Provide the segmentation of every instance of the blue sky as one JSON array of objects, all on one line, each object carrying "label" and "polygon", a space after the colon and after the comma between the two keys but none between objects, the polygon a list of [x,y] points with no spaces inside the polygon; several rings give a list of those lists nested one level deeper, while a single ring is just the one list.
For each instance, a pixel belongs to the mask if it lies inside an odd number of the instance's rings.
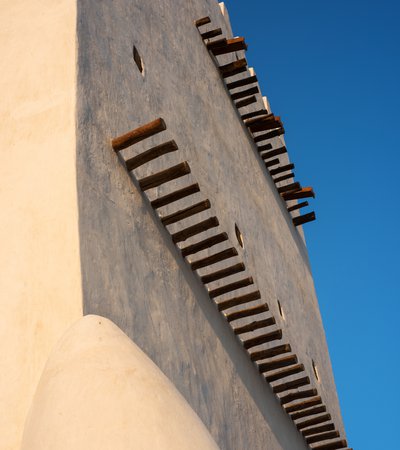
[{"label": "blue sky", "polygon": [[249,47],[247,55],[250,66],[255,66],[263,94],[268,96],[274,113],[282,118],[286,132],[285,137],[290,156],[296,167],[296,179],[306,186],[312,184],[318,197],[311,203],[318,220],[305,226],[307,242],[349,444],[356,450],[400,450],[397,433],[398,421],[400,356],[399,352],[400,274],[399,199],[400,147],[399,143],[400,103],[400,1],[346,0],[329,1],[269,0],[226,0],[235,35],[244,36]]}]

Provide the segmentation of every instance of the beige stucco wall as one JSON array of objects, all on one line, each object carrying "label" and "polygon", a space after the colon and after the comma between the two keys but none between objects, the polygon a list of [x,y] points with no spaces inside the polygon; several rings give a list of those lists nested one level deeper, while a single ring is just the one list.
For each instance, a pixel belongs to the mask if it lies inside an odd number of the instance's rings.
[{"label": "beige stucco wall", "polygon": [[82,304],[79,254],[75,154],[76,6],[74,0],[12,0],[0,0],[0,47],[2,66],[0,77],[1,98],[0,107],[0,129],[1,141],[0,164],[0,355],[0,412],[0,449],[6,450],[19,448],[23,425],[38,381],[51,348],[70,324],[82,315]]}]

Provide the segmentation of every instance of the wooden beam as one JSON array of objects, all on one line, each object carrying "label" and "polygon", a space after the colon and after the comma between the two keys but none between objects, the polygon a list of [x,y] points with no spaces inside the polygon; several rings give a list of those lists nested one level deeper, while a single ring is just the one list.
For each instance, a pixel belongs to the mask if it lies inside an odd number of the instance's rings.
[{"label": "wooden beam", "polygon": [[291,212],[300,209],[300,208],[308,206],[309,204],[306,200],[305,202],[299,203],[288,208],[287,207],[288,212]]},{"label": "wooden beam", "polygon": [[220,72],[222,77],[225,78],[241,73],[247,70],[247,60],[245,59],[241,59],[225,65],[219,67]]},{"label": "wooden beam", "polygon": [[190,265],[192,270],[194,271],[217,263],[233,257],[238,255],[236,248],[232,247],[227,249],[207,257],[201,259],[191,263]]},{"label": "wooden beam", "polygon": [[282,339],[282,330],[275,330],[275,331],[257,336],[243,341],[243,345],[245,349],[249,349],[257,346],[260,345]]},{"label": "wooden beam", "polygon": [[[291,200],[295,200],[304,198],[308,198],[312,197],[315,198],[315,194],[312,187],[305,187],[300,190],[295,192],[291,192],[283,194],[282,196],[286,201]],[[272,171],[270,172],[272,176]]]},{"label": "wooden beam", "polygon": [[191,171],[189,164],[186,162],[182,162],[182,163],[146,177],[139,180],[139,185],[142,190],[145,191],[152,188],[157,187],[165,183],[181,177],[190,173]]},{"label": "wooden beam", "polygon": [[218,308],[219,311],[223,311],[232,307],[236,306],[257,300],[261,298],[261,295],[259,290],[240,296],[221,302],[217,304]]},{"label": "wooden beam", "polygon": [[273,130],[277,128],[283,128],[283,126],[282,122],[279,117],[268,117],[267,115],[267,117],[260,119],[254,123],[253,124],[249,124],[248,127],[252,133],[264,131]]},{"label": "wooden beam", "polygon": [[260,314],[260,313],[267,312],[269,309],[267,304],[264,304],[260,305],[233,312],[225,316],[228,322],[232,322],[232,321]]},{"label": "wooden beam", "polygon": [[203,284],[207,284],[221,279],[237,273],[241,272],[245,270],[245,266],[243,263],[239,263],[220,270],[203,276],[200,278]]},{"label": "wooden beam", "polygon": [[[263,160],[269,159],[273,157],[278,156],[287,152],[287,148],[284,146],[278,148],[267,152],[262,154],[261,156]],[[257,150],[262,151],[260,146]]]},{"label": "wooden beam", "polygon": [[[254,361],[259,361],[264,359],[268,359],[283,354],[291,352],[291,348],[290,344],[285,344],[277,346],[276,346],[272,348],[253,352],[250,355],[251,360]],[[290,357],[293,358],[293,356]]]},{"label": "wooden beam", "polygon": [[257,98],[255,96],[251,96],[244,99],[235,103],[236,108],[240,109],[241,108],[249,105],[253,103],[257,102]]},{"label": "wooden beam", "polygon": [[283,135],[285,132],[284,128],[282,126],[282,128],[270,131],[270,132],[254,137],[254,142],[258,143],[259,142]]},{"label": "wooden beam", "polygon": [[288,192],[288,191],[292,192],[293,191],[297,191],[301,189],[301,186],[299,182],[295,182],[295,183],[288,184],[280,187],[278,188],[278,192],[281,193]]},{"label": "wooden beam", "polygon": [[288,394],[287,395],[280,398],[280,401],[281,405],[285,405],[286,403],[290,403],[295,400],[310,397],[315,396],[319,393],[318,392],[317,390],[313,388],[308,390],[300,391]]},{"label": "wooden beam", "polygon": [[335,438],[340,437],[340,433],[336,430],[332,431],[331,431],[323,433],[306,438],[306,440],[307,444],[315,443]]},{"label": "wooden beam", "polygon": [[333,450],[342,449],[346,447],[347,447],[347,441],[344,439],[341,440],[313,447],[313,450]]},{"label": "wooden beam", "polygon": [[211,205],[210,201],[208,199],[195,204],[183,209],[168,215],[161,218],[161,221],[164,226],[170,225],[204,211],[210,209]]},{"label": "wooden beam", "polygon": [[174,140],[172,140],[152,148],[136,156],[129,159],[125,162],[127,170],[129,171],[133,170],[142,165],[161,156],[178,150],[178,146]]},{"label": "wooden beam", "polygon": [[285,407],[285,410],[288,414],[293,412],[300,411],[301,411],[312,406],[316,406],[317,405],[322,404],[322,400],[320,396],[317,396],[317,397],[309,399],[287,407]]},{"label": "wooden beam", "polygon": [[231,94],[231,99],[233,100],[237,100],[241,98],[247,97],[252,95],[255,94],[259,93],[259,88],[257,87],[253,87],[242,91]]},{"label": "wooden beam", "polygon": [[265,166],[268,168],[273,166],[279,164],[280,162],[279,158],[278,158],[265,162]]},{"label": "wooden beam", "polygon": [[227,44],[227,39],[225,38],[220,38],[222,39],[215,40],[206,44],[207,49],[210,51],[211,51],[216,48],[223,46]]},{"label": "wooden beam", "polygon": [[311,212],[297,217],[295,217],[292,219],[293,223],[296,227],[312,221],[316,220],[316,217],[315,212]]},{"label": "wooden beam", "polygon": [[245,125],[249,128],[250,128],[255,125],[267,120],[273,120],[275,116],[274,115],[273,113],[266,113],[262,115],[252,118],[249,119],[245,121]]},{"label": "wooden beam", "polygon": [[270,326],[276,325],[276,321],[274,317],[269,318],[257,321],[254,321],[246,325],[240,327],[234,328],[233,327],[234,334],[238,335],[254,331],[261,328],[266,328]]},{"label": "wooden beam", "polygon": [[312,435],[318,434],[326,431],[330,431],[335,429],[335,425],[332,423],[328,424],[327,424],[316,427],[306,429],[301,431],[302,435],[305,437]]},{"label": "wooden beam", "polygon": [[210,297],[214,298],[241,288],[254,284],[253,278],[252,277],[248,277],[241,280],[234,282],[230,284],[219,287],[208,292]]},{"label": "wooden beam", "polygon": [[[280,167],[276,169],[271,170],[270,172],[271,176],[284,172],[290,170],[294,169],[295,165],[292,163],[285,165]],[[274,181],[276,181],[275,179]]]},{"label": "wooden beam", "polygon": [[325,405],[321,405],[311,408],[307,409],[291,414],[290,416],[292,420],[298,420],[298,419],[318,414],[326,412],[326,407]]},{"label": "wooden beam", "polygon": [[218,29],[214,29],[207,32],[202,33],[201,36],[203,40],[209,39],[217,36],[222,35],[222,29],[220,28],[216,28]]},{"label": "wooden beam", "polygon": [[271,143],[270,143],[260,146],[257,147],[257,150],[260,152],[268,150],[271,150],[273,147]]},{"label": "wooden beam", "polygon": [[268,383],[270,383],[281,379],[304,371],[304,365],[302,364],[297,364],[291,367],[287,368],[286,368],[275,373],[267,376],[265,378]]},{"label": "wooden beam", "polygon": [[177,232],[172,235],[172,239],[175,244],[179,242],[185,241],[187,239],[200,233],[208,230],[215,227],[219,226],[219,222],[217,217],[211,217],[199,223]]},{"label": "wooden beam", "polygon": [[123,135],[113,139],[111,143],[114,150],[117,152],[137,143],[158,133],[166,129],[166,124],[162,118],[158,118],[158,119],[137,128]]},{"label": "wooden beam", "polygon": [[212,247],[229,239],[227,233],[224,232],[208,238],[196,243],[181,249],[181,253],[183,257],[186,257]]},{"label": "wooden beam", "polygon": [[191,185],[175,191],[169,194],[163,196],[151,201],[151,206],[155,209],[162,207],[186,197],[198,192],[200,192],[200,188],[197,182]]},{"label": "wooden beam", "polygon": [[298,363],[298,360],[296,355],[289,355],[272,361],[259,364],[259,370],[262,374],[263,373],[279,369],[281,368],[290,366]]},{"label": "wooden beam", "polygon": [[322,423],[327,422],[331,420],[331,415],[327,413],[302,422],[296,424],[297,429],[300,430]]},{"label": "wooden beam", "polygon": [[243,37],[236,37],[238,38],[228,39],[225,45],[215,48],[212,49],[212,52],[215,56],[222,55],[239,51],[246,51],[248,47]]},{"label": "wooden beam", "polygon": [[250,84],[256,83],[258,81],[257,76],[253,75],[255,76],[250,76],[246,78],[241,79],[227,84],[226,86],[228,90],[237,89],[235,88],[246,86]]},{"label": "wooden beam", "polygon": [[268,111],[265,109],[260,109],[262,110],[253,111],[245,114],[241,116],[241,119],[244,121],[253,117],[261,115],[268,114]]},{"label": "wooden beam", "polygon": [[281,182],[295,177],[295,174],[293,173],[291,173],[280,177],[274,178],[273,179],[274,183],[277,184],[279,182]]},{"label": "wooden beam", "polygon": [[207,16],[197,20],[195,22],[196,27],[198,27],[211,23],[211,21],[210,17]]},{"label": "wooden beam", "polygon": [[277,385],[273,387],[273,392],[276,394],[280,393],[294,389],[310,384],[310,380],[308,376],[300,378],[294,380]]}]

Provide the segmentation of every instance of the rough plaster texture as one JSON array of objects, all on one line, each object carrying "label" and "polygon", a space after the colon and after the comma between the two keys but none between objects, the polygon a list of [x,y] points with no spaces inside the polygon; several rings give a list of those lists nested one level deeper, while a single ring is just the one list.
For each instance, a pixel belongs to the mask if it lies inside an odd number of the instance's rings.
[{"label": "rough plaster texture", "polygon": [[112,322],[100,316],[89,315],[81,319],[67,331],[52,353],[43,372],[26,425],[21,450],[155,450],[219,450],[203,424],[174,386],[151,360]]},{"label": "rough plaster texture", "polygon": [[82,314],[81,276],[80,272],[75,152],[76,30],[76,3],[70,0],[32,2],[24,0],[0,1],[0,44],[2,59],[0,117],[0,132],[2,139],[0,170],[1,237],[0,266],[0,333],[1,351],[0,368],[1,376],[0,399],[0,448],[6,450],[19,448],[22,427],[37,383],[50,350],[68,326]]},{"label": "rough plaster texture", "polygon": [[[132,177],[127,174],[121,158],[111,150],[110,139],[157,117],[164,117],[169,128],[166,132],[121,153],[127,157],[166,140],[175,139],[180,151],[160,158],[135,171],[135,176],[142,177],[187,159],[192,169],[190,178],[200,183],[201,191],[196,200],[209,198],[220,221],[220,231],[227,231],[243,260],[284,333],[284,342],[289,342],[321,394],[338,428],[343,432],[336,392],[306,249],[300,233],[294,227],[269,175],[258,158],[254,147],[233,106],[218,72],[194,25],[195,20],[210,14],[213,28],[221,26],[230,34],[229,25],[215,0],[163,0],[147,2],[139,0],[104,2],[81,0],[78,4],[78,60],[77,161],[84,312],[108,316],[142,348],[172,381],[201,418],[221,449],[305,449],[304,442],[292,423],[283,412],[270,388],[263,380],[196,277],[184,262]],[[137,47],[144,63],[144,77],[138,70],[132,58],[132,45]],[[148,193],[151,198],[182,185],[181,180]],[[241,250],[235,240],[234,227],[236,222],[243,234],[246,248]],[[205,218],[207,214],[203,214],[170,227],[173,231]],[[316,382],[311,366],[311,358],[318,364],[321,381]],[[165,214],[188,204],[181,201],[160,212]],[[285,320],[280,318],[277,303],[279,298],[285,313]]]}]

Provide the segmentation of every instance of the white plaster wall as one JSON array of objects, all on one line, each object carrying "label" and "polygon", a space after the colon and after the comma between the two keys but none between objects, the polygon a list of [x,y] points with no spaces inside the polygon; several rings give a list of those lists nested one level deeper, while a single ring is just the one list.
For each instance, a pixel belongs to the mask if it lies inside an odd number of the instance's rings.
[{"label": "white plaster wall", "polygon": [[0,85],[1,91],[0,114],[1,149],[0,154],[0,323],[0,448],[6,450],[19,448],[23,425],[39,378],[51,349],[70,323],[82,315],[81,279],[80,274],[75,160],[76,6],[74,0],[0,0],[0,46],[1,60]]}]

